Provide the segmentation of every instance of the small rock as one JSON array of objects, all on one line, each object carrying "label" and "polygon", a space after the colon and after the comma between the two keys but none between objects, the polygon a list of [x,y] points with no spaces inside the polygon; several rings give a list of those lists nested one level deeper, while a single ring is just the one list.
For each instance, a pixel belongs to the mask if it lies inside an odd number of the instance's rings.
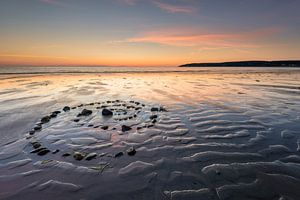
[{"label": "small rock", "polygon": [[97,153],[90,153],[85,157],[86,158],[84,159],[89,161],[97,157]]},{"label": "small rock", "polygon": [[159,116],[155,115],[151,115],[153,116],[150,116],[151,121],[153,119],[155,119]]},{"label": "small rock", "polygon": [[42,126],[40,125],[38,125],[34,127],[35,132],[36,131],[40,131],[42,128]]},{"label": "small rock", "polygon": [[56,118],[57,116],[57,114],[55,113],[53,113],[49,116],[52,118]]},{"label": "small rock", "polygon": [[83,109],[85,110],[81,110],[83,111],[77,115],[77,117],[84,116],[88,116],[92,114],[92,111],[91,110]]},{"label": "small rock", "polygon": [[110,127],[107,126],[102,126],[101,129],[106,130]]},{"label": "small rock", "polygon": [[85,157],[79,152],[74,152],[73,156],[75,160],[78,160],[79,161],[83,159]]},{"label": "small rock", "polygon": [[41,144],[38,142],[33,142],[31,143],[34,149],[37,149],[41,147]]},{"label": "small rock", "polygon": [[159,110],[159,108],[153,107],[152,109],[151,107],[151,112],[158,112]]},{"label": "small rock", "polygon": [[41,148],[38,148],[34,150],[33,150],[29,153],[37,153],[41,151],[46,150],[47,149],[43,147],[39,147]]},{"label": "small rock", "polygon": [[46,116],[42,118],[41,121],[43,123],[48,123],[51,119],[51,117],[50,116]]},{"label": "small rock", "polygon": [[113,114],[114,113],[110,110],[105,108],[102,110],[102,115],[105,116],[112,116]]},{"label": "small rock", "polygon": [[54,111],[53,113],[57,115],[61,113],[61,111]]},{"label": "small rock", "polygon": [[57,149],[53,151],[52,154],[55,154],[59,152],[61,150]]},{"label": "small rock", "polygon": [[115,157],[115,158],[123,156],[125,154],[123,152],[119,152],[113,156]]},{"label": "small rock", "polygon": [[130,131],[132,128],[126,125],[122,125],[122,132]]},{"label": "small rock", "polygon": [[69,106],[65,106],[63,109],[64,112],[70,111],[70,107]]},{"label": "small rock", "polygon": [[34,135],[35,131],[36,130],[32,130],[28,132],[29,134],[30,135]]},{"label": "small rock", "polygon": [[67,157],[71,155],[70,153],[65,153],[61,156],[66,157]]},{"label": "small rock", "polygon": [[45,155],[51,151],[47,149],[45,149],[40,151],[36,154],[40,156],[41,156]]},{"label": "small rock", "polygon": [[160,107],[159,110],[161,112],[167,112],[167,109],[163,107]]},{"label": "small rock", "polygon": [[152,122],[154,124],[158,121],[155,119],[153,119]]},{"label": "small rock", "polygon": [[81,119],[75,119],[72,121],[77,122],[81,121],[79,120]]},{"label": "small rock", "polygon": [[127,154],[130,156],[134,156],[136,153],[136,149],[135,151],[134,147],[130,147],[127,151]]}]

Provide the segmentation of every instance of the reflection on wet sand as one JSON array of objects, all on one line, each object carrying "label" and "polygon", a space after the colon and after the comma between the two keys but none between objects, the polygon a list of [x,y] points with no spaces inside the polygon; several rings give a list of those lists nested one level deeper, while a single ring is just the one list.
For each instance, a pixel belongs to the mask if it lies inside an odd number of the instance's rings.
[{"label": "reflection on wet sand", "polygon": [[[19,199],[62,199],[66,197],[76,199],[223,199],[297,199],[300,195],[299,191],[300,181],[300,140],[299,135],[300,125],[300,72],[287,72],[268,72],[246,73],[241,72],[223,73],[143,73],[28,75],[24,76],[2,75],[0,81],[0,175],[0,198]],[[110,117],[103,116],[103,108],[110,109],[114,114]],[[30,130],[39,124],[42,117],[41,129],[29,134]],[[49,119],[43,117],[52,115],[55,111],[59,111]],[[159,112],[161,107],[167,112]],[[65,105],[71,109],[64,110]]]}]

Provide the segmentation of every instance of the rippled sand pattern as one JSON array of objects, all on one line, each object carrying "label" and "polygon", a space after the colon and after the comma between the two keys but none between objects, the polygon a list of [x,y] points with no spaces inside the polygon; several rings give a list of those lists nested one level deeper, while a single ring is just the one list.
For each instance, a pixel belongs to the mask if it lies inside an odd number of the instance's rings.
[{"label": "rippled sand pattern", "polygon": [[[157,199],[252,200],[257,199],[280,200],[300,200],[300,70],[273,72],[268,71],[247,73],[240,72],[214,73],[148,73],[53,75],[0,76],[0,199]],[[128,102],[138,102],[145,106],[137,116],[123,120],[108,119],[101,116],[101,108],[89,103],[113,101],[117,99]],[[43,117],[57,110],[62,112],[32,135],[28,133]],[[31,143],[36,140],[51,151],[45,155],[31,153],[34,149]],[[73,157],[74,152],[82,152],[86,155],[96,155],[90,160],[83,159],[77,160]],[[92,110],[93,114],[86,116],[81,116],[79,121],[73,121],[84,108]],[[152,107],[165,107],[167,112],[150,111]],[[77,107],[67,112],[62,111],[63,106]],[[137,152],[133,155],[126,154],[131,147]],[[122,131],[121,125],[131,126],[130,130]],[[148,118],[157,114],[155,124]],[[131,115],[136,115],[134,110]]]}]

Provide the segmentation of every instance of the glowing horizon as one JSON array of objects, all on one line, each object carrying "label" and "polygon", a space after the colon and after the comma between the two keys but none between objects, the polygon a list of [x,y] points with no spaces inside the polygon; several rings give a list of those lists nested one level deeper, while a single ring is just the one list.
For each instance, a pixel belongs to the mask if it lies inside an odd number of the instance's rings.
[{"label": "glowing horizon", "polygon": [[13,0],[0,2],[0,43],[0,66],[12,65],[75,66],[175,66],[187,63],[200,62],[216,62],[246,60],[294,60],[299,59],[300,45],[300,29],[299,25],[300,15],[297,11],[300,2],[295,0],[277,1],[269,0],[261,1],[257,0],[251,1],[233,0],[222,2],[216,0],[188,1],[178,0],[174,1],[168,0],[94,0],[89,2],[81,0]]}]

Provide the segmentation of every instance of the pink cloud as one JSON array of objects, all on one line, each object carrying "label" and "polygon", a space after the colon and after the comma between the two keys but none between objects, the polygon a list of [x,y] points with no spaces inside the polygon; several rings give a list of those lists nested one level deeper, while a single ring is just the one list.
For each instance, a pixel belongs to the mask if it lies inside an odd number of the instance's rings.
[{"label": "pink cloud", "polygon": [[153,3],[160,8],[160,9],[165,11],[169,13],[183,13],[190,14],[195,12],[195,9],[193,7],[187,6],[182,6],[176,5],[165,3],[158,1],[154,1]]},{"label": "pink cloud", "polygon": [[232,33],[214,33],[202,30],[194,30],[196,29],[186,27],[184,28],[173,28],[159,31],[147,32],[141,34],[141,35],[127,39],[127,42],[138,43],[153,43],[165,45],[187,47],[205,47],[209,48],[213,47],[232,48],[252,48],[259,47],[262,42],[257,40],[271,36],[277,33],[279,30],[275,28],[256,30],[248,32]]}]

